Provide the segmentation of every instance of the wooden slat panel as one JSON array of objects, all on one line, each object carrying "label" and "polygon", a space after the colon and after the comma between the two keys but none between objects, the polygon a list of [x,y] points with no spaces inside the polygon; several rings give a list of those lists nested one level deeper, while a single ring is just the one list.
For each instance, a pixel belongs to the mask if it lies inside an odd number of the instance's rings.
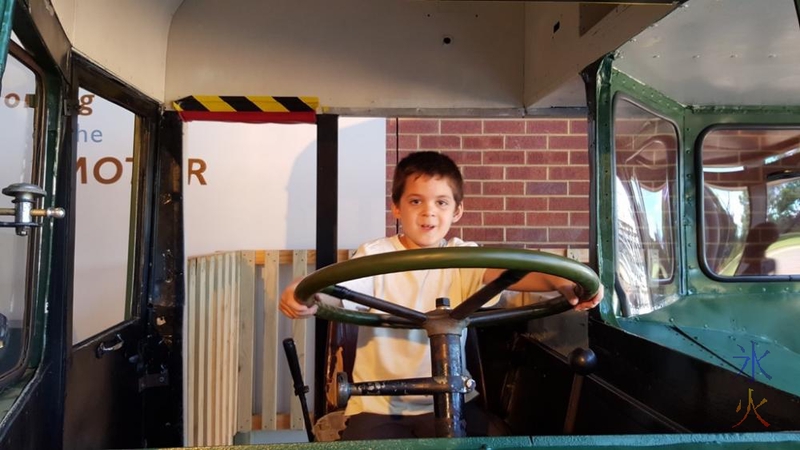
[{"label": "wooden slat panel", "polygon": [[209,411],[208,424],[210,431],[210,441],[205,445],[219,445],[219,437],[222,431],[219,426],[220,394],[220,380],[222,377],[222,371],[220,365],[220,359],[222,359],[222,348],[219,344],[222,337],[222,333],[220,329],[220,291],[222,287],[222,283],[220,279],[219,260],[219,255],[215,255],[210,258],[208,271],[210,282],[211,302],[209,320],[211,324],[211,339],[208,344],[211,361],[211,411]]},{"label": "wooden slat panel", "polygon": [[228,369],[230,375],[229,396],[227,397],[229,414],[228,427],[228,434],[230,438],[227,445],[233,444],[233,438],[238,431],[237,414],[238,386],[238,351],[240,347],[239,318],[240,303],[239,298],[239,286],[238,281],[240,276],[239,269],[240,256],[239,252],[233,252],[229,254],[231,269],[230,273],[231,299],[231,304],[229,312],[229,322],[231,329],[231,341],[228,351],[231,356]]},{"label": "wooden slat panel", "polygon": [[254,353],[255,281],[255,255],[253,251],[242,252],[239,261],[239,316],[238,320],[239,326],[239,336],[238,393],[237,414],[238,418],[237,431],[242,432],[248,432],[254,429],[252,421],[253,409],[253,375]]},{"label": "wooden slat panel", "polygon": [[208,259],[204,257],[199,259],[199,292],[197,308],[199,312],[197,322],[198,337],[197,344],[198,361],[196,367],[198,383],[197,445],[202,445],[210,440],[210,427],[206,426],[206,420],[210,409],[209,402],[210,398],[209,393],[208,370],[204,370],[207,366],[207,360],[206,356],[208,352],[209,338],[208,320],[210,303],[208,268]]},{"label": "wooden slat panel", "polygon": [[262,429],[271,430],[276,430],[277,400],[277,377],[279,338],[278,331],[279,275],[279,253],[275,251],[269,251],[265,253],[263,272],[264,288],[264,305],[263,356],[262,372],[263,376],[262,391]]},{"label": "wooden slat panel", "polygon": [[[280,264],[285,265],[293,264],[294,250],[279,250],[279,260]],[[265,254],[268,250],[255,250],[255,263],[258,267],[264,264]],[[306,250],[307,254],[306,258],[309,265],[316,265],[316,250]],[[337,261],[341,261],[349,259],[349,255],[353,252],[350,250],[337,250]]]},{"label": "wooden slat panel", "polygon": [[[309,365],[306,357],[307,325],[310,320],[292,320],[292,336],[296,346],[302,375],[306,382],[309,372]],[[302,250],[295,250],[293,253],[292,270],[292,278],[293,280],[306,276],[308,272],[308,251]],[[298,396],[292,396],[290,415],[291,413],[291,429],[296,430],[304,430],[304,421],[300,402]]]},{"label": "wooden slat panel", "polygon": [[232,268],[231,253],[224,253],[221,257],[221,275],[223,286],[221,290],[222,312],[218,319],[221,323],[222,337],[220,341],[221,347],[221,403],[219,409],[220,416],[219,420],[222,433],[218,442],[219,445],[228,445],[232,443],[232,437],[230,423],[230,406],[231,391],[230,386],[232,381],[231,362],[233,355],[231,351],[232,336],[231,317],[232,307],[232,283],[231,274]]},{"label": "wooden slat panel", "polygon": [[185,369],[186,375],[186,385],[184,391],[184,403],[186,410],[186,416],[184,427],[185,445],[190,446],[196,446],[196,418],[195,414],[197,397],[195,389],[197,384],[195,370],[197,354],[196,346],[197,338],[196,320],[198,311],[196,304],[198,276],[197,271],[197,263],[196,259],[189,259],[187,266],[188,277],[187,282],[188,291],[187,294],[188,322],[185,327],[187,343],[186,365]]}]

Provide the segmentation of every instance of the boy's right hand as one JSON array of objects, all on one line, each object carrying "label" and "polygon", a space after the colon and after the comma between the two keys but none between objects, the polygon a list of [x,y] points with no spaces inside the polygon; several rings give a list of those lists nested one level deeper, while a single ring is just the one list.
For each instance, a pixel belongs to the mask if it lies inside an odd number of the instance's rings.
[{"label": "boy's right hand", "polygon": [[296,319],[300,318],[305,319],[313,317],[317,310],[317,305],[306,306],[297,301],[294,296],[295,290],[301,279],[298,279],[293,282],[285,289],[281,295],[279,307],[280,311],[289,318]]}]

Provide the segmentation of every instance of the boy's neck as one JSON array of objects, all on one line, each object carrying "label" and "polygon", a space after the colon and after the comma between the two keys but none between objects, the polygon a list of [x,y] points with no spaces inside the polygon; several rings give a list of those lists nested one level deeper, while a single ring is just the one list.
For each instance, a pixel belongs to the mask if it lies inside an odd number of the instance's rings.
[{"label": "boy's neck", "polygon": [[[424,248],[417,246],[413,246],[409,244],[408,237],[403,233],[398,234],[398,239],[401,245],[406,249],[413,249]],[[438,248],[445,247],[447,243],[447,239],[441,239],[437,246],[427,247],[425,248]]]}]

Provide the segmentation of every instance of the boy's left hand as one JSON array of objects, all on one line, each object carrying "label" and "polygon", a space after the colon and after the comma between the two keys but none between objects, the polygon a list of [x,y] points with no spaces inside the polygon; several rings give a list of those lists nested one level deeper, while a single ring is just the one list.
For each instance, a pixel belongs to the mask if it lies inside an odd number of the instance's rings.
[{"label": "boy's left hand", "polygon": [[601,285],[596,295],[588,299],[580,300],[576,292],[580,288],[575,284],[565,284],[555,287],[565,298],[571,305],[574,305],[574,309],[578,311],[584,311],[593,308],[599,304],[603,297],[604,291],[603,285]]}]

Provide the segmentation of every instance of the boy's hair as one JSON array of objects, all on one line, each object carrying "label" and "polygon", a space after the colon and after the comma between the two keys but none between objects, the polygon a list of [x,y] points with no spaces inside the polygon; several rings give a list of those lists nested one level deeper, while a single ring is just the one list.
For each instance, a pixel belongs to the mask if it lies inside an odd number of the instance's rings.
[{"label": "boy's hair", "polygon": [[463,179],[459,168],[451,158],[441,153],[430,151],[422,151],[409,154],[397,164],[394,174],[392,189],[392,201],[398,206],[405,188],[407,179],[411,176],[418,176],[441,177],[447,180],[453,191],[453,196],[457,206],[461,204],[463,197]]}]

